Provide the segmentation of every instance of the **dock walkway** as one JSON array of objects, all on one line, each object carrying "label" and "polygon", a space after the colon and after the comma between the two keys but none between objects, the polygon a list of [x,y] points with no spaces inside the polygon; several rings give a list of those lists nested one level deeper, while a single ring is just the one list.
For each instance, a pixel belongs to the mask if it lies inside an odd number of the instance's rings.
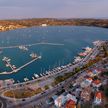
[{"label": "dock walkway", "polygon": [[40,57],[42,56],[39,56],[34,59],[23,65],[16,69],[9,72],[1,72],[0,75],[5,75],[8,74],[6,75],[11,74],[18,72],[18,71],[32,63],[38,59],[42,58]]},{"label": "dock walkway", "polygon": [[12,46],[0,47],[0,49],[5,49],[18,48],[19,46],[32,47],[30,46],[41,45],[48,45],[59,46],[63,46],[65,44],[55,43],[46,43],[42,42],[44,43],[40,42],[42,43],[35,43],[31,44],[21,45]]}]

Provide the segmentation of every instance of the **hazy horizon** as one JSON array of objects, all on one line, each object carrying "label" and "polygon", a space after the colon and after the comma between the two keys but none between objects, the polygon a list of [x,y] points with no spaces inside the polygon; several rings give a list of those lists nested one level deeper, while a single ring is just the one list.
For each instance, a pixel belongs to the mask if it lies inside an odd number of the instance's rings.
[{"label": "hazy horizon", "polygon": [[39,17],[35,18],[37,17],[29,18],[30,17],[26,18],[28,17],[24,18],[6,18],[0,19],[1,20],[23,20],[36,19],[62,19],[60,20],[65,19],[63,20],[68,19],[94,19],[105,20],[103,19],[107,20],[108,18],[89,18],[91,17],[87,18],[55,18],[51,17],[47,18],[45,17],[41,17],[37,18]]},{"label": "hazy horizon", "polygon": [[108,0],[61,0],[63,1],[59,0],[60,1],[56,0],[0,0],[0,10],[1,16],[0,14],[0,19],[21,19],[38,18],[70,18],[68,19],[75,18],[91,18],[104,19],[108,19],[108,13],[107,15],[108,8],[107,3],[108,5]]}]

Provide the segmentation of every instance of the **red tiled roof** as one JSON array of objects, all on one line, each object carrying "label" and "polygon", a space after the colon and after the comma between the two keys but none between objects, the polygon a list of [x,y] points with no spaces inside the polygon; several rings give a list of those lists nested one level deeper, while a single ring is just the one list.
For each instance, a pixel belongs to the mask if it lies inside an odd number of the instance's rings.
[{"label": "red tiled roof", "polygon": [[92,78],[89,77],[85,79],[88,79],[86,80],[92,81]]},{"label": "red tiled roof", "polygon": [[76,105],[74,101],[73,100],[69,100],[66,104],[66,108],[76,108]]},{"label": "red tiled roof", "polygon": [[101,83],[101,81],[100,80],[96,80],[92,82],[97,85]]},{"label": "red tiled roof", "polygon": [[92,71],[88,70],[87,73],[92,73]]},{"label": "red tiled roof", "polygon": [[101,99],[102,99],[102,93],[100,92],[96,92],[96,96],[95,94],[96,98]]}]

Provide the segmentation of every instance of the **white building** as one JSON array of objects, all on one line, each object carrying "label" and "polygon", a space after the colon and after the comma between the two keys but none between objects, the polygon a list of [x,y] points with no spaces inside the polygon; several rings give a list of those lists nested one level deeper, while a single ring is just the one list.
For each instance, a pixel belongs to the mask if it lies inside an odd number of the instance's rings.
[{"label": "white building", "polygon": [[76,104],[77,100],[76,97],[73,95],[69,94],[65,95],[67,96],[61,95],[57,98],[56,98],[54,102],[56,107],[59,108],[64,105],[67,101],[71,100],[75,102]]},{"label": "white building", "polygon": [[67,101],[71,100],[75,102],[76,104],[77,100],[76,97],[74,95],[68,94],[67,94],[66,98],[67,96]]},{"label": "white building", "polygon": [[84,88],[90,86],[93,80],[91,79],[93,78],[87,78],[81,83],[81,87]]},{"label": "white building", "polygon": [[45,27],[47,26],[47,24],[43,24],[40,26]]},{"label": "white building", "polygon": [[62,95],[60,96],[57,98],[56,98],[54,102],[56,107],[59,108],[63,105],[64,105],[66,101],[66,97]]}]

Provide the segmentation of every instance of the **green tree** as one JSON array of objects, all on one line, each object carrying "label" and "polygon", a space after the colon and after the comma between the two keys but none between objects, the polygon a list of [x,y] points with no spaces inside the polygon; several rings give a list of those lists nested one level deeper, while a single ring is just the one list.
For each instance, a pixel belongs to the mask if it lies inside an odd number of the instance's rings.
[{"label": "green tree", "polygon": [[49,86],[47,85],[45,85],[45,90],[49,89]]}]

